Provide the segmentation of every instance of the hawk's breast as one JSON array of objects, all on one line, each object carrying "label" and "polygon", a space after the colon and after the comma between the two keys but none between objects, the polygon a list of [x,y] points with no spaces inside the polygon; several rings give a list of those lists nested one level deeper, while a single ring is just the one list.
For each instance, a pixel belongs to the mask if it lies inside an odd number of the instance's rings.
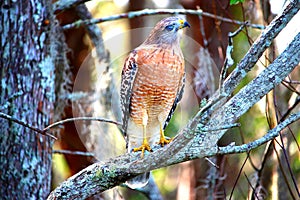
[{"label": "hawk's breast", "polygon": [[184,74],[184,61],[181,52],[177,53],[173,49],[153,48],[148,49],[138,50],[136,60],[138,66],[138,70],[133,87],[132,92],[130,110],[131,108],[130,116],[134,122],[141,125],[143,113],[146,109],[148,117],[148,123],[156,121],[159,114],[165,113],[163,117],[166,118],[172,106],[178,92],[181,80]]}]

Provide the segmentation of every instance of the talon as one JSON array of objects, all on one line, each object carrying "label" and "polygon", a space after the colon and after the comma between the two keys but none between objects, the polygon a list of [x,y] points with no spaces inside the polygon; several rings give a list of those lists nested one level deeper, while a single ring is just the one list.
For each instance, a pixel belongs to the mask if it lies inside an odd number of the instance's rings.
[{"label": "talon", "polygon": [[174,139],[170,138],[172,139],[166,139],[164,135],[164,132],[161,127],[160,132],[160,139],[158,145],[159,143],[162,147],[166,144],[168,144]]},{"label": "talon", "polygon": [[148,142],[146,141],[147,142],[143,141],[145,142],[139,147],[133,149],[134,152],[141,151],[142,151],[141,154],[141,156],[139,157],[143,158],[144,156],[144,151],[146,150],[150,152],[152,151],[152,150]]},{"label": "talon", "polygon": [[163,147],[165,144],[169,144],[173,139],[174,138],[168,139],[164,138],[166,137],[161,137],[159,143],[157,144],[159,144]]}]

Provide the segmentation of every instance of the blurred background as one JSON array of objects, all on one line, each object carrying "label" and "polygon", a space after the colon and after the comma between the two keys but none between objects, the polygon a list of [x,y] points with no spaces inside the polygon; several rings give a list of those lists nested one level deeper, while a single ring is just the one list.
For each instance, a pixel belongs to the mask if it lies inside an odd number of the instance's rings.
[{"label": "blurred background", "polygon": [[[264,145],[247,154],[226,155],[209,158],[213,165],[205,159],[199,159],[153,171],[153,177],[164,199],[293,199],[298,197],[296,188],[299,184],[300,165],[299,158],[299,123],[295,123],[287,130],[282,132],[282,137],[276,141]],[[121,122],[120,116],[119,98],[120,76],[124,61],[130,51],[141,44],[158,21],[169,15],[156,15],[121,19],[97,24],[101,31],[104,43],[103,50],[105,57],[98,59],[93,42],[84,27],[78,27],[64,31],[65,40],[67,44],[71,78],[71,89],[68,99],[68,106],[63,109],[64,118],[78,117],[82,116],[101,117]],[[219,74],[224,62],[228,40],[228,33],[238,29],[239,25],[201,16],[185,15],[191,27],[182,33],[182,49],[185,57],[187,78],[185,91],[183,99],[175,114],[166,130],[166,134],[170,137],[174,137],[179,130],[189,121],[198,110],[202,100],[210,97],[218,88]],[[67,123],[59,129],[60,134],[59,139],[55,144],[55,151],[53,162],[53,188],[59,185],[62,181],[91,164],[98,161],[104,161],[125,152],[125,142],[119,128],[115,125],[93,121],[79,121],[72,123]],[[96,1],[85,2],[94,19],[117,14],[145,9],[165,8],[176,9],[201,9],[206,12],[222,17],[242,21],[248,21],[252,24],[267,25],[283,8],[283,1],[247,0],[242,4],[230,5],[228,0],[130,0]],[[299,98],[299,66],[287,80],[277,87],[239,119],[240,127],[229,130],[219,142],[220,147],[233,142],[239,144],[246,143],[263,136],[269,129],[274,128],[284,115],[291,108],[299,110],[298,104]],[[288,35],[278,36],[276,41],[265,53],[255,67],[247,76],[239,86],[236,92],[250,81],[274,60],[288,42],[293,38],[292,34],[299,32],[298,26],[292,25]],[[246,27],[234,39],[233,44],[234,48],[233,53],[234,65],[229,69],[228,74],[232,70],[245,54],[262,30]],[[109,192],[97,195],[90,199],[147,199],[142,193],[123,187],[117,187]],[[56,14],[61,26],[71,23],[80,19],[76,8],[72,8]],[[74,151],[89,152],[84,155],[74,155]],[[61,152],[66,149],[70,152]]]}]

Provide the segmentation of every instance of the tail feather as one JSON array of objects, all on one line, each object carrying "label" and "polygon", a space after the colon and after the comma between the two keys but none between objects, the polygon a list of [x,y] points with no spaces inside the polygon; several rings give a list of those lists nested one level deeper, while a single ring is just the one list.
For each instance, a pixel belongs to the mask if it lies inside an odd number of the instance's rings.
[{"label": "tail feather", "polygon": [[150,172],[148,172],[143,174],[142,174],[127,181],[126,180],[126,185],[132,189],[140,188],[145,186],[145,184],[146,186],[149,180]]}]

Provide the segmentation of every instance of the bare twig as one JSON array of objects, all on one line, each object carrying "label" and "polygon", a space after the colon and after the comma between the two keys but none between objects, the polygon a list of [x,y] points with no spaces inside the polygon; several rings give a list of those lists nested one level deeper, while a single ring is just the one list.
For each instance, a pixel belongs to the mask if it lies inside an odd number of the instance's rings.
[{"label": "bare twig", "polygon": [[53,12],[56,13],[60,12],[67,9],[71,8],[84,3],[89,1],[91,0],[58,0],[60,1],[56,1],[53,5]]},{"label": "bare twig", "polygon": [[[281,122],[285,119],[286,119],[286,117],[290,115],[290,114],[293,110],[300,102],[300,96],[298,96],[292,106],[290,106],[286,112],[282,115],[280,120],[278,121]],[[292,138],[293,136],[294,141],[297,146],[299,153],[300,151],[300,146],[297,140],[297,138],[293,132],[290,127],[288,127],[290,132],[291,132]]]},{"label": "bare twig", "polygon": [[41,130],[38,128],[32,126],[27,123],[13,117],[4,113],[0,112],[0,118],[2,118],[6,119],[10,121],[12,121],[25,127],[31,129],[29,130],[33,130],[33,131],[46,136],[50,137],[55,140],[57,139],[56,137],[50,134],[45,131]]},{"label": "bare twig", "polygon": [[[264,154],[263,155],[259,169],[255,168],[257,176],[256,184],[255,185],[255,190],[253,191],[256,191],[256,187],[257,189],[260,185],[261,178],[263,171],[264,168],[273,149],[272,141],[271,141],[267,143]],[[255,198],[255,192],[252,193],[252,197],[251,199]]]},{"label": "bare twig", "polygon": [[[205,30],[204,26],[203,19],[202,15],[199,15],[199,20],[200,30],[201,36],[202,34],[204,48],[207,48],[208,42],[206,38]],[[200,7],[198,6],[197,5],[197,10],[200,10],[201,11]]]},{"label": "bare twig", "polygon": [[244,175],[245,176],[248,183],[250,187],[253,191],[252,195],[253,194],[252,198],[253,197],[255,199],[260,199],[259,196],[259,194],[256,188],[254,188],[251,182],[245,172]]},{"label": "bare twig", "polygon": [[266,28],[262,25],[254,24],[249,24],[240,21],[222,17],[205,12],[201,10],[181,9],[143,9],[145,10],[136,11],[132,11],[127,13],[123,13],[95,19],[85,20],[80,20],[70,24],[63,26],[64,31],[65,30],[78,27],[85,24],[85,25],[92,24],[100,23],[110,21],[127,18],[131,19],[132,18],[149,15],[155,15],[162,14],[160,15],[169,14],[181,14],[200,15],[219,20],[224,22],[233,23],[239,25],[246,25],[251,27],[253,28],[262,29]]},{"label": "bare twig", "polygon": [[284,80],[283,82],[290,84],[300,84],[300,81],[292,80]]},{"label": "bare twig", "polygon": [[293,85],[289,84],[284,81],[281,83],[288,89],[292,92],[293,92],[300,96],[300,92],[298,91],[297,90]]},{"label": "bare twig", "polygon": [[233,194],[234,190],[237,185],[239,179],[241,175],[243,169],[249,157],[248,153],[247,156],[242,165],[240,170],[239,171],[238,175],[237,176],[233,187],[231,191],[229,199],[232,199]]},{"label": "bare twig", "polygon": [[[285,170],[286,172],[285,168],[284,168],[280,158],[279,152],[277,150],[275,146],[276,146],[274,143],[274,150],[276,154],[279,165],[280,170],[283,178],[287,187],[285,188],[288,188],[289,194],[293,197],[291,198],[295,200],[297,199],[294,195],[292,189],[290,185],[290,181],[288,179]],[[297,184],[294,179],[293,173],[291,173],[292,180],[296,190],[298,195],[298,199],[300,196],[300,195]],[[287,164],[289,164],[289,161],[287,161]],[[281,147],[279,147],[283,149],[285,148]]]},{"label": "bare twig", "polygon": [[52,153],[59,154],[66,154],[73,155],[84,156],[93,157],[96,156],[92,153],[88,152],[77,151],[63,150],[53,150]]},{"label": "bare twig", "polygon": [[122,123],[107,119],[96,117],[77,117],[75,118],[70,118],[56,122],[48,126],[41,131],[44,132],[45,132],[52,128],[63,124],[68,122],[79,121],[97,121],[101,122],[110,123],[120,126],[122,125]]},{"label": "bare twig", "polygon": [[[292,171],[292,168],[291,168],[289,160],[284,142],[281,134],[278,136],[280,136],[280,140],[282,148],[283,156],[284,154],[284,159],[287,165],[287,168],[293,183],[293,185],[298,195],[298,198],[300,198],[300,193],[298,188],[296,179]],[[280,168],[282,164],[281,163],[280,156],[278,156],[278,153],[276,147],[274,148],[277,155],[280,166]],[[292,194],[290,187],[288,183],[290,182],[286,180],[288,179],[285,179],[288,187],[290,191],[291,196],[293,196],[293,192]],[[282,174],[285,176],[286,176],[285,173],[286,170],[282,170]]]},{"label": "bare twig", "polygon": [[7,99],[6,103],[5,103],[2,105],[0,105],[0,111],[4,111],[3,110],[8,108],[11,104],[12,101],[17,98],[25,94],[24,93],[23,91],[18,91],[20,92],[17,92],[12,95]]},{"label": "bare twig", "polygon": [[205,160],[209,162],[212,166],[219,169],[219,166],[216,164],[210,159],[206,157],[205,156]]},{"label": "bare twig", "polygon": [[232,54],[233,50],[233,37],[234,37],[239,33],[240,33],[245,26],[246,25],[242,25],[234,32],[229,32],[228,35],[228,44],[226,50],[226,57],[223,65],[221,71],[219,81],[219,87],[220,95],[230,95],[228,94],[224,94],[224,89],[223,84],[226,77],[227,72],[228,68],[232,66],[234,63],[234,61],[231,54]]},{"label": "bare twig", "polygon": [[[219,177],[219,172],[218,172],[216,167],[210,167],[208,171],[206,176],[207,186],[208,186],[206,192],[207,192],[206,199],[209,200],[213,200],[216,195],[216,184],[217,180]],[[211,162],[215,162],[217,161],[216,157],[215,157],[210,158],[214,161]]]},{"label": "bare twig", "polygon": [[296,114],[291,114],[287,119],[277,125],[276,127],[269,131],[268,132],[266,135],[252,142],[238,146],[234,146],[230,145],[225,147],[219,147],[218,154],[228,154],[239,153],[248,152],[253,149],[267,142],[272,140],[278,136],[281,130],[282,130],[287,126],[296,121],[300,119],[300,112]]}]

